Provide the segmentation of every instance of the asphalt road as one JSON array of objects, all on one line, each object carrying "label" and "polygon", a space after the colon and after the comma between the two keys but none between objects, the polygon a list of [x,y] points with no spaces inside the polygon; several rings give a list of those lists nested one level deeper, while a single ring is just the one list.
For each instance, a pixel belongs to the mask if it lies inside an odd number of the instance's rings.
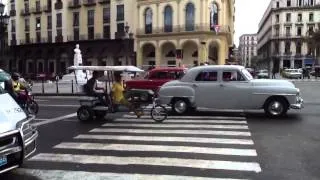
[{"label": "asphalt road", "polygon": [[263,180],[280,179],[300,180],[304,179],[313,180],[320,180],[320,159],[318,155],[320,151],[320,111],[320,91],[316,90],[320,87],[320,82],[296,82],[296,86],[300,88],[305,102],[305,107],[302,111],[290,110],[286,118],[278,119],[268,119],[260,112],[200,112],[187,116],[178,117],[172,116],[162,124],[155,124],[146,116],[139,120],[127,113],[111,114],[104,120],[98,120],[88,123],[79,123],[75,116],[77,101],[73,98],[39,97],[40,111],[36,122],[40,134],[37,154],[25,163],[23,167],[0,176],[0,179],[16,180],[51,179],[142,179],[221,179],[259,179]]}]

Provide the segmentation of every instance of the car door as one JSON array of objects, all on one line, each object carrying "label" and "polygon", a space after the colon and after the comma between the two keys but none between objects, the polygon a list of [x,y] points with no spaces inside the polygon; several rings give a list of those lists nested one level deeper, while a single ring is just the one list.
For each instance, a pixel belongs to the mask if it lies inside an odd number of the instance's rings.
[{"label": "car door", "polygon": [[252,100],[252,88],[251,84],[240,71],[236,70],[223,70],[222,72],[222,76],[220,84],[220,89],[219,93],[222,98],[219,104],[220,104],[220,108],[227,109],[245,109],[249,107]]},{"label": "car door", "polygon": [[200,72],[199,72],[192,84],[193,87],[195,91],[195,98],[196,106],[198,107],[211,108],[215,108],[218,106],[219,96],[220,98],[219,91],[218,70],[204,70]]}]

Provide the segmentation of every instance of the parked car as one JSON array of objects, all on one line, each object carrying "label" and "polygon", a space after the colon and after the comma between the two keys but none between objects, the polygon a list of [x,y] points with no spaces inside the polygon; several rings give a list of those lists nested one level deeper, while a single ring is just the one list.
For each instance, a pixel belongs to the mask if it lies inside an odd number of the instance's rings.
[{"label": "parked car", "polygon": [[127,90],[132,89],[148,89],[152,90],[156,92],[163,84],[169,81],[179,79],[184,75],[186,70],[185,68],[173,67],[168,67],[166,68],[156,68],[149,71],[143,79],[132,80],[126,81],[125,86]]},{"label": "parked car", "polygon": [[252,68],[246,68],[248,71],[252,76],[253,77],[257,76],[256,75],[255,70]]},{"label": "parked car", "polygon": [[163,85],[159,91],[159,98],[161,103],[171,105],[174,112],[178,114],[183,114],[190,110],[198,108],[231,109],[263,109],[268,116],[275,117],[281,116],[286,114],[288,109],[301,109],[303,106],[303,100],[300,95],[300,90],[293,85],[290,81],[284,80],[258,79],[254,79],[248,71],[243,66],[229,65],[215,65],[213,66],[202,66],[189,69],[182,79],[169,82]]},{"label": "parked car", "polygon": [[301,79],[302,77],[302,70],[296,69],[286,69],[283,71],[283,75],[285,78],[294,79]]},{"label": "parked car", "polygon": [[257,73],[257,78],[260,79],[268,79],[269,77],[268,70],[263,69],[265,70],[259,70]]},{"label": "parked car", "polygon": [[19,106],[8,93],[7,94],[1,86],[0,88],[0,150],[0,174],[21,166],[25,160],[31,156],[36,150],[36,140],[38,136],[38,132],[36,128],[29,123],[35,118],[32,116],[27,116],[23,110]]}]

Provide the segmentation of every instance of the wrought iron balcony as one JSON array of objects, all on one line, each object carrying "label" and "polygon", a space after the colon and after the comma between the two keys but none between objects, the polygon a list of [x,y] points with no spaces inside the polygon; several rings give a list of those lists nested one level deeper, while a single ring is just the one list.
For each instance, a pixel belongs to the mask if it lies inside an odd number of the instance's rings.
[{"label": "wrought iron balcony", "polygon": [[24,16],[29,16],[30,14],[30,10],[28,9],[22,9],[21,11],[21,15]]},{"label": "wrought iron balcony", "polygon": [[83,5],[86,6],[95,6],[96,4],[96,0],[83,0]]},{"label": "wrought iron balcony", "polygon": [[55,4],[55,9],[58,10],[63,8],[63,5],[62,1],[57,1]]},{"label": "wrought iron balcony", "polygon": [[31,11],[33,14],[41,14],[42,12],[42,8],[40,7],[35,7],[37,8],[32,8]]},{"label": "wrought iron balcony", "polygon": [[68,7],[71,9],[81,8],[81,1],[79,0],[71,0],[73,1],[69,2]]},{"label": "wrought iron balcony", "polygon": [[16,10],[12,9],[13,10],[10,10],[9,14],[11,17],[16,16]]},{"label": "wrought iron balcony", "polygon": [[102,4],[110,4],[110,0],[99,0],[99,3]]},{"label": "wrought iron balcony", "polygon": [[178,33],[193,33],[197,32],[212,33],[220,34],[221,33],[231,33],[231,28],[228,26],[220,26],[217,32],[211,29],[209,24],[197,24],[193,26],[187,26],[183,25],[175,26],[169,27],[171,26],[156,27],[151,30],[153,31],[148,30],[144,28],[141,28],[137,30],[137,35],[146,35],[159,34]]},{"label": "wrought iron balcony", "polygon": [[43,11],[48,13],[52,11],[52,6],[50,5],[46,5],[44,6],[43,7]]}]

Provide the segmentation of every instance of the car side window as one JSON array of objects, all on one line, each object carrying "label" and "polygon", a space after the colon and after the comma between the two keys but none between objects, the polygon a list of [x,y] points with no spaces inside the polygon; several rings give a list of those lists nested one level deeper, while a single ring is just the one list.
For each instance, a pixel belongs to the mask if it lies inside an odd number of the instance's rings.
[{"label": "car side window", "polygon": [[245,81],[245,79],[242,75],[242,74],[237,71],[223,71],[222,80],[225,81]]},{"label": "car side window", "polygon": [[195,80],[196,81],[217,81],[218,77],[218,73],[215,71],[202,71],[204,72],[200,72],[197,76]]}]

